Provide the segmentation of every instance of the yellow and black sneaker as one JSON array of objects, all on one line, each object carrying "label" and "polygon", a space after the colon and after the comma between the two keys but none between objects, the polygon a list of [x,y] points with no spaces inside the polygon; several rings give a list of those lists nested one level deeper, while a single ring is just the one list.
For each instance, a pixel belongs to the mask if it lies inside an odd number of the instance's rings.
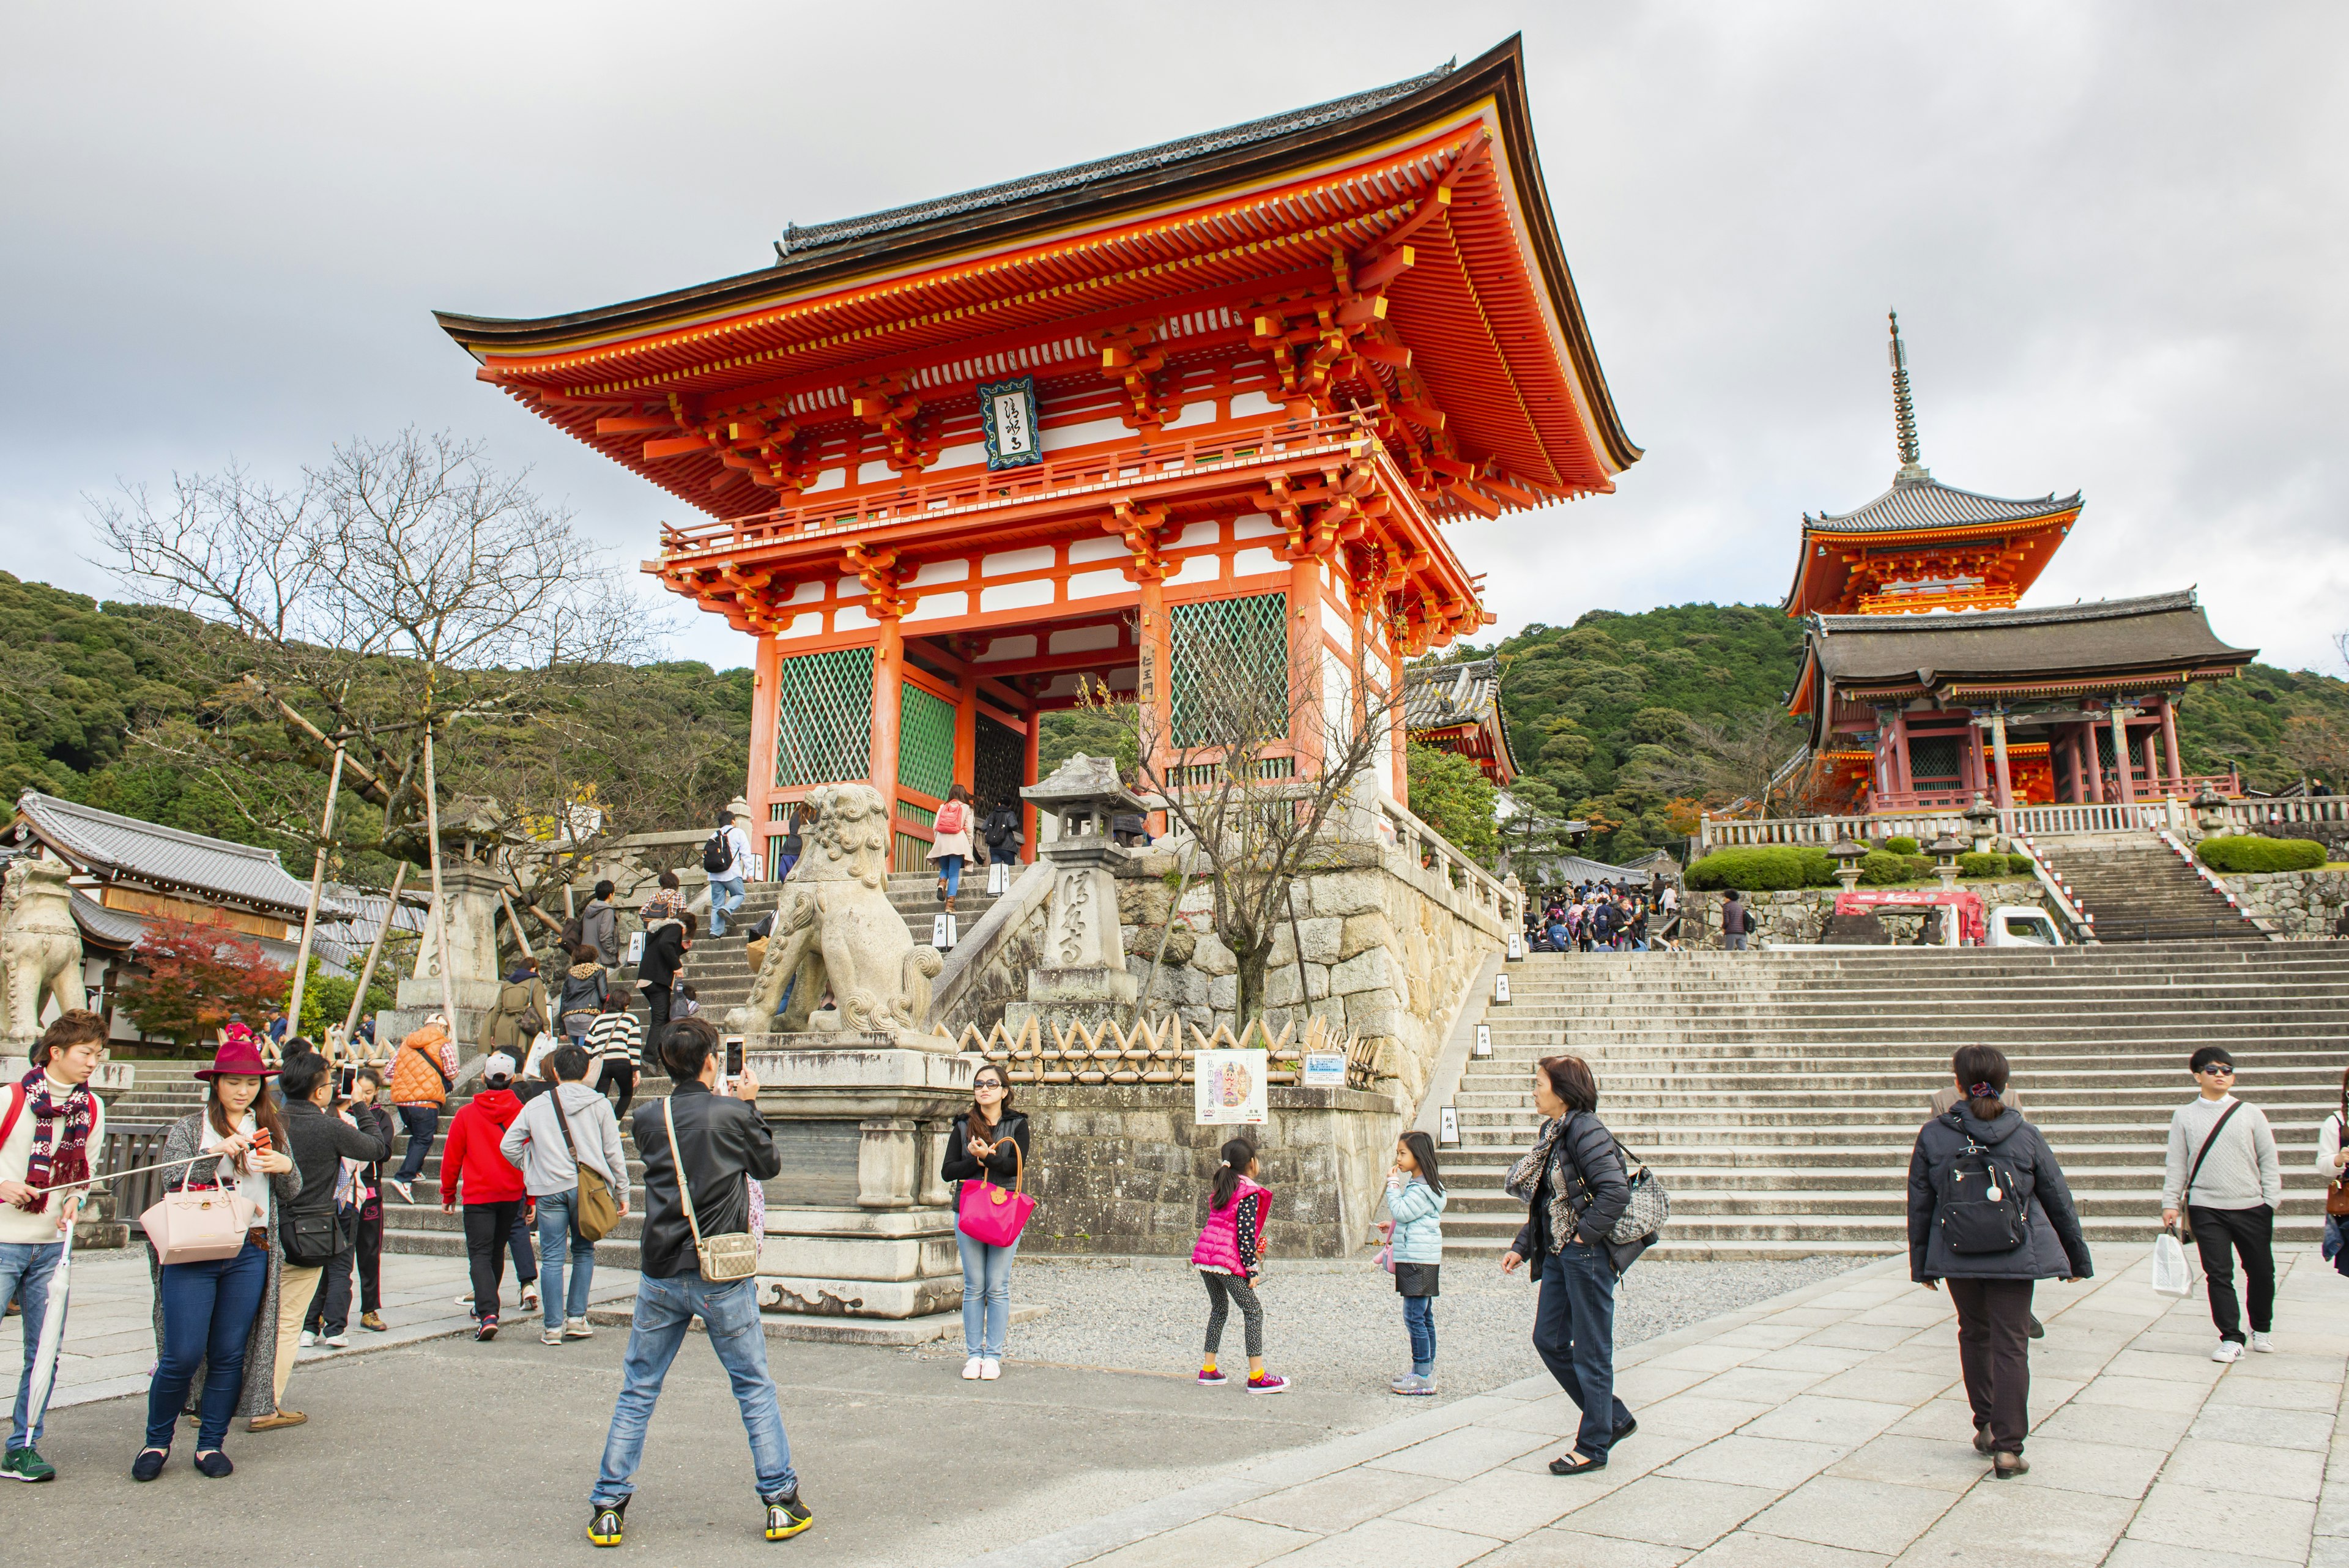
[{"label": "yellow and black sneaker", "polygon": [[598,1547],[616,1547],[623,1543],[626,1500],[618,1503],[595,1506],[586,1533],[592,1544]]},{"label": "yellow and black sneaker", "polygon": [[811,1511],[801,1501],[795,1487],[792,1491],[765,1501],[766,1510],[765,1538],[770,1541],[785,1540],[802,1532],[813,1523]]}]

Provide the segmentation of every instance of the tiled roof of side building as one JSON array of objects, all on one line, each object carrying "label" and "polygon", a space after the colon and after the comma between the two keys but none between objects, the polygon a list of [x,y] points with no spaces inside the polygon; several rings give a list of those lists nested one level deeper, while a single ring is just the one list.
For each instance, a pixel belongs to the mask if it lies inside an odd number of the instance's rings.
[{"label": "tiled roof of side building", "polygon": [[1805,529],[1830,533],[1871,534],[1963,526],[2055,516],[2080,508],[2083,494],[2023,499],[1998,498],[1960,489],[1926,478],[1901,477],[1881,496],[1853,511],[1838,514],[1804,515]]},{"label": "tiled roof of side building", "polygon": [[[129,952],[155,922],[153,919],[130,910],[109,909],[78,889],[72,894],[71,911],[86,942],[111,951]],[[299,950],[297,942],[233,931],[223,933],[235,941],[259,949],[265,960],[289,968]],[[352,954],[347,947],[326,937],[315,937],[312,950],[323,972],[347,977]]]},{"label": "tiled roof of side building", "polygon": [[[274,851],[192,834],[28,791],[18,797],[17,808],[36,834],[69,863],[100,876],[119,877],[163,888],[177,889],[298,919],[307,903],[308,885],[287,875]],[[343,916],[351,912],[336,899],[322,900],[322,914]]]},{"label": "tiled roof of side building", "polygon": [[1409,730],[1419,731],[1478,722],[1496,708],[1500,671],[1496,659],[1485,659],[1464,663],[1416,665],[1406,670],[1404,693],[1405,725]]},{"label": "tiled roof of side building", "polygon": [[2169,671],[2205,667],[2239,667],[2255,659],[2257,650],[2232,648],[2215,638],[2192,589],[2162,595],[2039,608],[1899,615],[1815,617],[1807,649],[1826,673],[1840,682],[1913,676],[1927,681],[1973,676],[2074,670]]},{"label": "tiled roof of side building", "polygon": [[1447,65],[1408,79],[1317,105],[1069,167],[868,214],[807,226],[789,225],[778,247],[779,254],[792,255],[940,220],[959,217],[1040,196],[1179,166],[1193,160],[1345,120],[1406,98],[1444,78],[1454,67]]}]

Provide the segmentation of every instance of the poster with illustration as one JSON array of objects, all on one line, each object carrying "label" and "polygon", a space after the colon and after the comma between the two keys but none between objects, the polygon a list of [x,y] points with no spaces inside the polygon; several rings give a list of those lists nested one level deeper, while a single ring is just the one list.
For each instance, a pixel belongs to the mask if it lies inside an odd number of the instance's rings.
[{"label": "poster with illustration", "polygon": [[1197,1125],[1262,1125],[1268,1120],[1267,1099],[1268,1051],[1258,1050],[1210,1050],[1195,1054],[1195,1120]]}]

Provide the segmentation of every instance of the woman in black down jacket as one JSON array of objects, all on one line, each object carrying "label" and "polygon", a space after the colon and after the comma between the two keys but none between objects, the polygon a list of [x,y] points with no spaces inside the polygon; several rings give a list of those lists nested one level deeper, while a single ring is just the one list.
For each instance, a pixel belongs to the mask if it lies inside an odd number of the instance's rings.
[{"label": "woman in black down jacket", "polygon": [[1511,1171],[1504,1190],[1528,1205],[1528,1218],[1502,1262],[1505,1274],[1529,1262],[1540,1286],[1533,1343],[1560,1386],[1583,1412],[1574,1449],[1549,1463],[1554,1475],[1577,1475],[1605,1468],[1612,1444],[1634,1432],[1637,1423],[1612,1390],[1612,1336],[1616,1269],[1607,1239],[1630,1201],[1630,1186],[1615,1137],[1595,1115],[1599,1085],[1586,1063],[1564,1054],[1542,1058],[1534,1074],[1534,1098],[1544,1121],[1533,1147]]},{"label": "woman in black down jacket", "polygon": [[1979,1451],[1992,1455],[1995,1478],[2008,1479],[2028,1471],[2022,1451],[2028,1423],[2027,1340],[2034,1281],[2052,1277],[2069,1282],[2092,1276],[2092,1261],[2061,1168],[2040,1133],[2002,1100],[2010,1064],[1996,1048],[1972,1044],[1952,1057],[1960,1103],[1920,1130],[1909,1174],[1909,1233],[1913,1279],[1934,1290],[1946,1279],[1958,1320],[1960,1356]]}]

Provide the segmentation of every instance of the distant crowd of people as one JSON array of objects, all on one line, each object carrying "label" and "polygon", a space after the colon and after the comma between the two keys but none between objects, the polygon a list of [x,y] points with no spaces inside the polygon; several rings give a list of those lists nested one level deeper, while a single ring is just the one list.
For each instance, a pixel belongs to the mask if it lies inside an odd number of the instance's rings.
[{"label": "distant crowd of people", "polygon": [[1526,941],[1531,950],[1562,952],[1681,950],[1681,895],[1676,885],[1665,881],[1659,886],[1618,885],[1609,880],[1586,881],[1573,886],[1550,889],[1528,903]]}]

